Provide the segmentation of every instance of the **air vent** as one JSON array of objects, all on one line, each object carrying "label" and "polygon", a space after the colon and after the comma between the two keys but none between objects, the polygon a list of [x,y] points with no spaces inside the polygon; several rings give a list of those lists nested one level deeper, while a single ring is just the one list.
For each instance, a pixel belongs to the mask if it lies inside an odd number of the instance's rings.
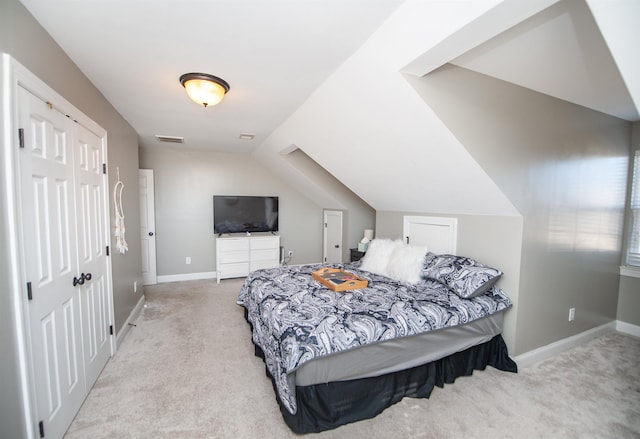
[{"label": "air vent", "polygon": [[246,140],[252,140],[255,136],[255,134],[251,133],[242,133],[239,135],[239,139]]},{"label": "air vent", "polygon": [[161,142],[174,143],[184,143],[184,139],[183,137],[171,136],[159,135],[154,136]]}]

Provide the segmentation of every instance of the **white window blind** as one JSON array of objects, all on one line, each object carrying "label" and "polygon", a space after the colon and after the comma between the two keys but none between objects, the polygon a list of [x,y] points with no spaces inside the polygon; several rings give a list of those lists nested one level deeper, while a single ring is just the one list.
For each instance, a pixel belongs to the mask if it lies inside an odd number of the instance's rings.
[{"label": "white window blind", "polygon": [[630,203],[631,225],[629,237],[627,257],[627,265],[632,266],[640,266],[640,149],[635,154],[634,159],[631,195]]}]

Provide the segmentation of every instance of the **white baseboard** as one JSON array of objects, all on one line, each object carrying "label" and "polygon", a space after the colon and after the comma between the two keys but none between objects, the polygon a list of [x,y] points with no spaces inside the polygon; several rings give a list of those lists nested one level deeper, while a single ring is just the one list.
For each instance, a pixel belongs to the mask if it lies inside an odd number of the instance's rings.
[{"label": "white baseboard", "polygon": [[146,299],[143,294],[134,308],[131,312],[121,328],[117,331],[116,338],[116,345],[118,348],[125,337],[129,332],[131,328],[130,323],[132,323],[136,320],[143,308]]},{"label": "white baseboard", "polygon": [[616,321],[616,330],[623,333],[637,337],[640,337],[640,326],[631,324],[625,322],[621,322],[620,320]]},{"label": "white baseboard", "polygon": [[617,330],[617,322],[613,321],[608,323],[561,340],[552,343],[517,356],[513,358],[519,368],[524,368],[538,362],[554,356],[601,336],[609,332]]},{"label": "white baseboard", "polygon": [[217,271],[212,272],[191,273],[183,274],[169,275],[165,275],[157,276],[157,282],[162,283],[193,280],[210,279],[217,279]]}]

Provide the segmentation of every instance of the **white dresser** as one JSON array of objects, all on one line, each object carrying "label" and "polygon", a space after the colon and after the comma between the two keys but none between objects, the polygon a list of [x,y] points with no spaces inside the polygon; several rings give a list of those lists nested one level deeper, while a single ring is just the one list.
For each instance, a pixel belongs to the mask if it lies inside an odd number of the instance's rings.
[{"label": "white dresser", "polygon": [[279,266],[280,250],[280,236],[264,236],[220,237],[216,238],[216,260],[217,282],[219,283],[221,279],[247,276],[253,270],[264,268],[274,268]]}]

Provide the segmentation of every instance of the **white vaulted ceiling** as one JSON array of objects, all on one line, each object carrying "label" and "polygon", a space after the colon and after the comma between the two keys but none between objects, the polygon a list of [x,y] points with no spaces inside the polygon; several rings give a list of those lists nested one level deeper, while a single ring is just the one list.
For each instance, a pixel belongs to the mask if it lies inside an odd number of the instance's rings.
[{"label": "white vaulted ceiling", "polygon": [[[131,1],[117,0],[20,0],[81,69],[139,134],[143,145],[154,145],[156,134],[185,137],[186,144],[196,148],[246,152],[253,149],[280,124],[398,8],[402,0],[220,0],[204,1],[182,0]],[[560,2],[537,16],[451,61],[462,66],[620,117],[639,118],[624,83],[586,4],[582,0]],[[178,81],[180,74],[192,71],[202,71],[222,77],[231,84],[231,91],[220,106],[204,110],[189,101]],[[253,142],[238,139],[239,133],[255,133]]]},{"label": "white vaulted ceiling", "polygon": [[[407,73],[423,77],[448,62],[629,121],[639,120],[640,87],[639,34],[635,29],[640,15],[640,1],[634,0],[219,0],[204,1],[184,0],[126,1],[120,0],[20,0],[139,135],[141,146],[157,146],[156,134],[186,138],[183,146],[213,151],[252,153],[314,199],[325,199],[325,207],[339,207],[320,185],[309,180],[286,159],[283,151],[299,148],[377,210],[511,214],[518,212],[402,76]],[[223,77],[232,87],[220,106],[204,109],[189,101],[178,80],[181,73],[200,71]],[[441,198],[425,197],[425,188],[435,186],[448,179],[450,194]],[[241,133],[255,133],[253,141],[238,139]],[[382,180],[381,172],[393,173]]]},{"label": "white vaulted ceiling", "polygon": [[[640,120],[638,109],[640,80],[636,75],[640,67],[631,28],[626,20],[640,19],[640,2],[625,2],[624,6],[632,6],[631,10],[616,7],[621,5],[619,0],[609,2],[576,0],[542,1],[529,3],[531,16],[517,13],[525,9],[516,1],[506,1],[487,13],[475,23],[461,30],[414,61],[407,70],[421,76],[440,66],[444,59],[453,64],[561,99],[630,121]],[[485,25],[484,33],[478,29]]]},{"label": "white vaulted ceiling", "polygon": [[[400,4],[402,0],[133,0],[20,0],[105,97],[137,131],[143,146],[157,145],[156,134],[184,138],[186,147],[217,151],[250,152],[297,108],[322,81],[363,44],[367,38]],[[204,109],[190,101],[179,82],[180,75],[188,72],[203,72],[218,76],[229,82],[231,89],[220,105]],[[256,134],[253,141],[239,139],[240,133]]]}]

